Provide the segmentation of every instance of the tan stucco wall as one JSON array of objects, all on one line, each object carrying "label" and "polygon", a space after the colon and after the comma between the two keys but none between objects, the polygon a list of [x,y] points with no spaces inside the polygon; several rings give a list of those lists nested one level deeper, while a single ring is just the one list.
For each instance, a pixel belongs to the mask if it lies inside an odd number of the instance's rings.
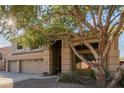
[{"label": "tan stucco wall", "polygon": [[12,47],[11,46],[9,47],[0,48],[0,53],[2,53],[3,57],[3,59],[7,57],[6,56],[10,55],[12,52]]},{"label": "tan stucco wall", "polygon": [[[52,66],[53,68],[52,63],[53,65],[52,58],[52,51],[50,47],[46,47],[44,51],[38,50],[40,51],[35,51],[31,52],[28,48],[26,49],[21,50],[23,51],[17,51],[15,46],[17,45],[13,45],[13,53],[12,55],[7,57],[7,58],[5,59],[10,60],[6,62],[6,70],[7,72],[9,68],[10,69],[8,65],[10,65],[10,64],[12,60],[16,60],[17,62],[17,67],[12,66],[15,71],[20,72],[19,70],[21,65],[18,65],[21,63],[19,63],[20,61],[18,60],[28,60],[42,59],[41,66],[42,70],[40,69],[40,66],[38,66],[38,68],[34,71],[37,72],[37,69],[42,71],[39,71],[38,72],[38,73],[43,72],[48,72],[49,74],[52,73]],[[74,63],[74,55],[71,49],[67,44],[62,42],[61,57],[61,72],[64,73],[72,70]],[[119,57],[118,42],[118,38],[116,38],[116,39],[113,43],[110,49],[110,51],[108,57],[108,61],[110,61],[110,62],[108,67],[109,71],[114,72],[119,65],[120,64]],[[29,63],[28,63],[25,61],[26,62],[22,64],[24,65],[25,63],[26,68],[21,67],[21,69],[26,69],[24,68],[28,69],[28,72],[33,72],[33,66],[35,65],[32,61]],[[98,42],[98,40],[94,38],[91,38],[86,40],[89,42]],[[79,40],[75,39],[74,41],[73,39],[73,42],[75,46],[80,44]],[[88,51],[82,51],[85,52],[90,52]],[[28,66],[29,64],[29,68]],[[24,51],[25,50],[27,51]]]},{"label": "tan stucco wall", "polygon": [[[68,72],[73,70],[75,67],[75,61],[74,63],[75,59],[75,55],[71,49],[68,44],[63,42],[62,47],[62,51],[61,49],[62,53],[62,63],[61,64],[62,68],[60,69],[62,69],[62,73]],[[74,46],[82,44],[81,43],[81,41],[80,43],[78,39],[74,39],[73,42],[73,44]],[[89,39],[86,40],[90,43],[93,42],[98,42],[98,40],[94,38],[91,38]],[[85,50],[87,51],[83,51],[83,53],[86,53],[90,51]]]},{"label": "tan stucco wall", "polygon": [[62,57],[61,60],[62,58],[61,63],[61,67],[62,73],[68,72],[72,70],[72,50],[68,47],[69,46],[63,43],[62,48],[61,52],[62,50],[62,54],[61,55]]},{"label": "tan stucco wall", "polygon": [[116,70],[120,65],[119,51],[119,45],[118,40],[119,40],[117,36],[116,38],[112,44],[110,50],[108,54],[108,60],[109,64],[108,62],[108,68],[110,72],[114,73]]},{"label": "tan stucco wall", "polygon": [[23,51],[19,53],[15,52],[10,56],[7,56],[6,59],[7,59],[6,66],[6,71],[18,72],[37,73],[41,73],[45,72],[52,73],[52,68],[51,64],[52,66],[51,57],[51,51],[49,47],[47,47],[46,46],[45,51],[40,51],[42,50],[37,51],[33,51],[35,50],[26,52]]},{"label": "tan stucco wall", "polygon": [[5,60],[0,60],[0,71],[4,71],[5,69]]},{"label": "tan stucco wall", "polygon": [[44,55],[43,52],[36,52],[34,53],[30,53],[24,54],[26,53],[20,54],[16,54],[9,56],[6,57],[7,60],[12,60],[25,59],[34,59],[43,58]]},{"label": "tan stucco wall", "polygon": [[12,50],[11,51],[12,47],[11,46],[10,47],[6,47],[0,48],[0,52],[2,55],[2,60],[0,60],[0,71],[5,70],[5,66],[6,62],[5,64],[5,58],[9,55],[11,54]]},{"label": "tan stucco wall", "polygon": [[52,50],[49,48],[47,48],[44,52],[42,57],[44,58],[43,67],[43,72],[48,72],[50,75],[52,72]]}]

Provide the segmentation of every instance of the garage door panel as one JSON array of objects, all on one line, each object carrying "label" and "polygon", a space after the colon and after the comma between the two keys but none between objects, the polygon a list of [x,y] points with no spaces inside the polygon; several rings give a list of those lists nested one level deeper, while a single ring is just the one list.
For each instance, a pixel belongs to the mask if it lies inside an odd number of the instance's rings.
[{"label": "garage door panel", "polygon": [[43,65],[42,62],[38,61],[38,62],[33,61],[35,62],[31,61],[25,61],[21,63],[21,68],[23,73],[42,73],[43,69]]},{"label": "garage door panel", "polygon": [[17,62],[10,62],[10,72],[18,72],[18,67]]}]

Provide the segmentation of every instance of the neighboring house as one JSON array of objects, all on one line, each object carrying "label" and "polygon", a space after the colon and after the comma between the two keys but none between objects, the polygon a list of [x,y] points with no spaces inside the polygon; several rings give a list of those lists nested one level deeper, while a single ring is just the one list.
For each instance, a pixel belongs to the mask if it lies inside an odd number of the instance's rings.
[{"label": "neighboring house", "polygon": [[5,48],[0,48],[0,71],[5,70],[5,62],[6,58],[10,53],[11,55],[11,47],[3,47]]},{"label": "neighboring house", "polygon": [[[74,54],[71,49],[67,44],[60,40],[59,40],[51,46],[47,47],[45,47],[45,49],[41,47],[33,48],[23,48],[22,46],[15,44],[17,43],[12,43],[12,51],[11,55],[7,56],[6,59],[6,71],[14,72],[31,73],[40,73],[47,72],[50,74],[64,73],[70,71],[74,70],[75,69],[83,69],[88,67],[86,65],[81,63],[81,62]],[[109,61],[107,69],[112,73],[117,69],[120,64],[119,56],[118,39],[119,38],[116,38],[112,45],[108,54],[107,59]],[[94,58],[92,54],[85,45],[81,45],[81,44],[78,39],[73,39],[73,43],[75,47],[79,52],[81,54],[88,60],[90,61],[94,60]],[[97,38],[93,35],[89,37],[88,36],[87,41],[90,42],[95,49],[98,50],[98,42]]]},{"label": "neighboring house", "polygon": [[120,59],[120,65],[124,64],[124,57],[123,57],[121,58]]}]

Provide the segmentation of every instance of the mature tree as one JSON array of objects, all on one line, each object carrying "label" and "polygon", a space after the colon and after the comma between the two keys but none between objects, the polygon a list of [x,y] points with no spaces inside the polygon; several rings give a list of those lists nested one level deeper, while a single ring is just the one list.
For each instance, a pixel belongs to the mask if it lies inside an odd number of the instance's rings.
[{"label": "mature tree", "polygon": [[[97,77],[96,77],[98,81],[102,81],[104,82],[100,83],[104,85],[105,81],[105,73],[103,65],[103,64],[108,61],[106,60],[106,56],[109,51],[111,45],[114,40],[120,33],[124,23],[124,11],[122,10],[123,6],[86,6],[80,5],[80,6],[74,5],[76,6],[1,6],[1,14],[5,13],[3,17],[3,14],[1,17],[2,21],[6,18],[11,18],[11,20],[15,20],[16,25],[11,26],[4,21],[5,22],[1,23],[2,27],[8,30],[4,31],[3,30],[0,32],[7,34],[10,38],[12,41],[16,36],[17,41],[23,44],[23,45],[32,46],[41,45],[52,44],[58,40],[62,40],[68,43],[71,48],[77,57],[78,57],[84,62],[85,62],[91,66],[91,69],[95,69],[96,72],[97,70]],[[87,46],[93,55],[94,55],[95,61],[94,63],[88,61],[78,53],[74,46],[72,42],[72,38],[76,38],[74,37],[79,38],[79,39],[83,44]],[[89,33],[89,32],[96,35],[99,41],[98,52],[96,51],[90,43],[86,41],[87,36],[88,37],[87,33]],[[117,79],[114,79],[110,86],[113,86],[118,80],[118,76],[120,75],[117,75]],[[13,31],[12,27],[16,30],[13,33]],[[120,74],[121,73],[121,69],[120,68],[119,73]]]}]

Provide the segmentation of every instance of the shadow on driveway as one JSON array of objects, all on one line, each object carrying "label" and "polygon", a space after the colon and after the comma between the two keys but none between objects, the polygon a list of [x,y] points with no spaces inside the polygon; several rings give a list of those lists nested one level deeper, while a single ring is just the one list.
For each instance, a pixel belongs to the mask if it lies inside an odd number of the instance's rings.
[{"label": "shadow on driveway", "polygon": [[10,72],[0,71],[0,87],[3,87],[4,85],[11,84],[11,87],[14,82],[18,82],[24,80],[30,79],[31,78],[40,77],[43,75],[41,74],[34,74],[20,73],[14,73]]}]

